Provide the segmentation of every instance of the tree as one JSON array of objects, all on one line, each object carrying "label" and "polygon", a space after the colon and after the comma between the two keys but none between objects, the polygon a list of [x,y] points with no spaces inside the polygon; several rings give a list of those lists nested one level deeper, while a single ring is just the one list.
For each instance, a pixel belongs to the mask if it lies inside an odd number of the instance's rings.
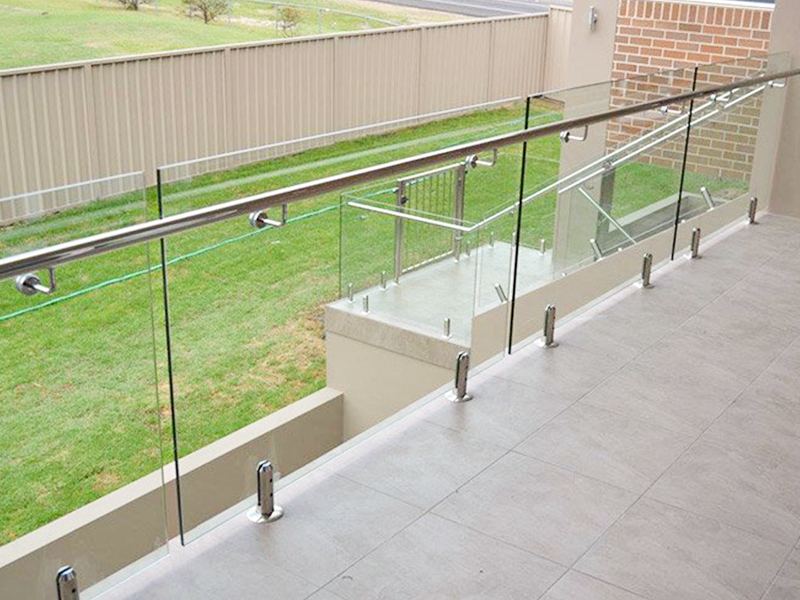
[{"label": "tree", "polygon": [[231,3],[230,0],[182,0],[189,16],[192,17],[196,15],[200,15],[206,24],[229,12]]},{"label": "tree", "polygon": [[284,35],[288,37],[292,35],[300,20],[300,13],[296,8],[288,6],[283,7],[278,7],[277,12],[278,24]]},{"label": "tree", "polygon": [[138,10],[141,4],[142,4],[147,0],[115,0],[125,8],[129,10]]}]

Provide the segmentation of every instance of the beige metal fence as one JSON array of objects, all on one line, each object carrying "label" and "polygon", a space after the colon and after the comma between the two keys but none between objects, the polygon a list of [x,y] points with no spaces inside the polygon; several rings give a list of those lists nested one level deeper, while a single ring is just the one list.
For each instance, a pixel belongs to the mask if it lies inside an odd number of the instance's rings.
[{"label": "beige metal fence", "polygon": [[[564,71],[566,57],[560,49],[569,33],[568,13],[554,10],[550,15],[532,15],[368,31],[98,60],[0,72],[0,197],[134,171],[144,171],[148,185],[154,184],[156,166],[379,122],[541,91]],[[0,223],[11,219],[11,214],[0,215]],[[551,21],[559,24],[548,33]]]}]

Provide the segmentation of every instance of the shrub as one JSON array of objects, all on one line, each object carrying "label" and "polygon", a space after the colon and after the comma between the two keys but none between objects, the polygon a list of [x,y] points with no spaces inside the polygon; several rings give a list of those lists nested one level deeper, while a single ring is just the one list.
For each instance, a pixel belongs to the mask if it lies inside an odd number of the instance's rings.
[{"label": "shrub", "polygon": [[296,8],[287,6],[277,8],[278,25],[285,36],[291,36],[300,21],[300,13]]},{"label": "shrub", "polygon": [[116,0],[116,2],[120,4],[125,8],[129,10],[138,10],[141,4],[142,4],[147,0]]},{"label": "shrub", "polygon": [[197,15],[201,16],[206,24],[207,24],[230,11],[230,0],[182,0],[187,12],[190,17]]}]

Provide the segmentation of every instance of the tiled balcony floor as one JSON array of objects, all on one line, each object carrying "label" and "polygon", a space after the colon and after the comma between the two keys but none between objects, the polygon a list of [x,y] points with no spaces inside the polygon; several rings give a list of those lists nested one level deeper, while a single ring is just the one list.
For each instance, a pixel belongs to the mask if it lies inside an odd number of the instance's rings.
[{"label": "tiled balcony floor", "polygon": [[438,398],[276,494],[287,515],[276,524],[255,526],[242,515],[108,594],[108,598],[184,599],[437,599],[456,598],[574,600],[790,600],[800,596],[800,221],[765,216],[757,227],[744,227],[705,249],[702,261],[677,261],[654,274],[655,289],[629,289],[556,330],[562,344],[551,351],[530,346],[471,379],[474,401],[456,406]]}]

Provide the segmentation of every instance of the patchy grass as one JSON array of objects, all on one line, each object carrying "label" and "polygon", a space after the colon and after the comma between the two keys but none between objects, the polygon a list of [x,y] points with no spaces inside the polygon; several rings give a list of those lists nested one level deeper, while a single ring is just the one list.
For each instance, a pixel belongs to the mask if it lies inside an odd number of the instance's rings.
[{"label": "patchy grass", "polygon": [[[239,0],[233,2],[231,14],[207,25],[197,18],[188,18],[184,13],[180,0],[153,0],[136,11],[127,10],[111,0],[0,0],[0,69],[14,68],[62,62],[244,42],[286,37],[284,32],[275,26],[276,12],[270,3]],[[448,14],[408,9],[384,8],[374,3],[343,0],[326,0],[322,2],[296,2],[302,5],[317,6],[339,11],[356,13],[399,24],[409,24],[453,20],[459,18]],[[329,11],[322,13],[322,33],[350,31],[389,26],[359,17]],[[320,23],[317,10],[299,9],[300,20],[296,29],[291,32],[293,36],[317,34]]]}]

